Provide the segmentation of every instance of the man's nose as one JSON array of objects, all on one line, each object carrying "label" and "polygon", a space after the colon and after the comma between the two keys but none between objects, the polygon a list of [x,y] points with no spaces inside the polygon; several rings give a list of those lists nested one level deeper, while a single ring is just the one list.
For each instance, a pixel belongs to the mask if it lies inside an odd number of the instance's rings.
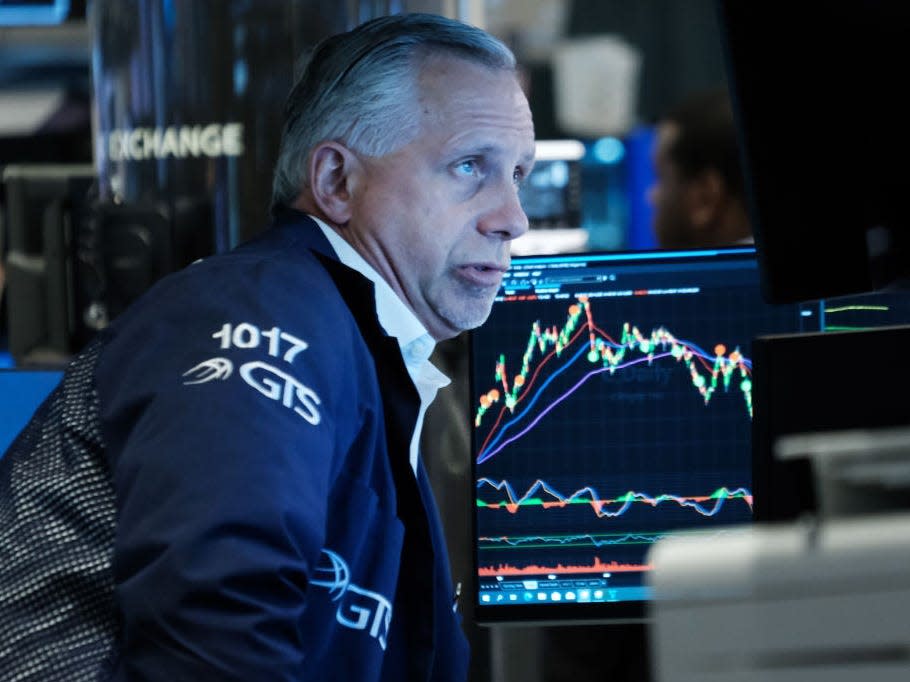
[{"label": "man's nose", "polygon": [[494,204],[481,218],[479,222],[479,230],[486,235],[497,236],[506,241],[514,239],[526,233],[529,228],[529,223],[526,213],[521,205],[518,190],[514,183],[509,181],[496,189]]}]

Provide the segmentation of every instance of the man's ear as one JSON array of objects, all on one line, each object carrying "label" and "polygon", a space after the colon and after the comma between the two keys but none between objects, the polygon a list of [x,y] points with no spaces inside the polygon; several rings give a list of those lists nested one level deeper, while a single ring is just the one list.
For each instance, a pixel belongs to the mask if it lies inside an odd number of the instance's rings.
[{"label": "man's ear", "polygon": [[352,174],[359,171],[360,165],[356,156],[344,145],[330,140],[317,145],[310,156],[310,187],[314,201],[327,218],[337,225],[344,225],[350,220],[353,209],[351,189]]},{"label": "man's ear", "polygon": [[709,227],[716,221],[718,216],[723,209],[723,203],[726,192],[726,185],[719,172],[713,169],[708,169],[701,172],[689,181],[688,194],[688,206],[690,221],[693,226],[700,229]]}]

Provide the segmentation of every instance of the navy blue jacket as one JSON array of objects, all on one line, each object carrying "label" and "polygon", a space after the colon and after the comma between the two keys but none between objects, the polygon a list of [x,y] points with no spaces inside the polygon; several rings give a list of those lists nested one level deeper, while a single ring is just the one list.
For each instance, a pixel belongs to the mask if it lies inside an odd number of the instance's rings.
[{"label": "navy blue jacket", "polygon": [[[68,670],[60,679],[173,680],[465,680],[468,648],[452,606],[452,586],[443,537],[425,472],[411,470],[407,453],[420,402],[395,342],[378,325],[371,282],[339,263],[317,225],[301,214],[288,210],[269,231],[230,253],[208,258],[164,279],[120,317],[73,364],[63,382],[0,463],[0,638],[13,642],[9,656],[0,643],[0,678],[15,670],[15,652],[47,662],[46,673]],[[31,505],[12,502],[45,487],[66,504]],[[37,589],[20,586],[38,572]]]}]

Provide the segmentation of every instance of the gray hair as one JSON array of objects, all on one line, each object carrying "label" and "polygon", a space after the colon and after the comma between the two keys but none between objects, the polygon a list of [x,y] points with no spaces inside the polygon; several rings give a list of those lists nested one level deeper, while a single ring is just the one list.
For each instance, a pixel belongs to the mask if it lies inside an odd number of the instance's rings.
[{"label": "gray hair", "polygon": [[496,38],[478,28],[437,15],[413,13],[381,17],[367,22],[348,32],[329,37],[315,46],[300,77],[289,94],[284,111],[285,122],[273,182],[272,209],[292,203],[308,181],[308,160],[311,150],[319,143],[328,140],[339,141],[364,156],[382,156],[408,143],[416,134],[417,76],[422,58],[438,50],[494,69],[515,70],[517,61],[509,48]]}]

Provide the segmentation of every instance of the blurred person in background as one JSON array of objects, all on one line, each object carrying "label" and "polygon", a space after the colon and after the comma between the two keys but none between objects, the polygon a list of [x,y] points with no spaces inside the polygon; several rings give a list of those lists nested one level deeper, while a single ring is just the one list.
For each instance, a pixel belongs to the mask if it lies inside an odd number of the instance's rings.
[{"label": "blurred person in background", "polygon": [[744,180],[736,131],[730,100],[725,87],[691,93],[658,121],[654,154],[655,182],[648,192],[648,200],[653,208],[653,227],[658,247],[664,249],[706,248],[753,243],[753,237],[744,194]]}]

